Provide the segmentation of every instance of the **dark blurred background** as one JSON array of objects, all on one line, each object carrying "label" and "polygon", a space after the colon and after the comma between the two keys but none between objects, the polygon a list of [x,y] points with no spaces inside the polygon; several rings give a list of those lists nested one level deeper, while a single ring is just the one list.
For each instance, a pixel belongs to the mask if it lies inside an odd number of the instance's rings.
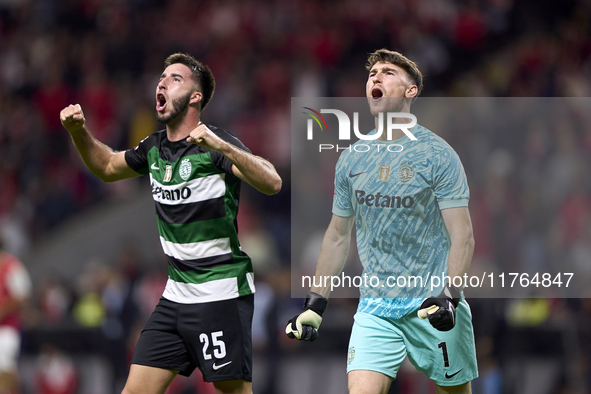
[{"label": "dark blurred background", "polygon": [[[283,330],[286,320],[296,314],[303,302],[290,296],[290,97],[362,96],[367,75],[364,65],[368,53],[383,47],[398,50],[418,63],[425,77],[423,96],[587,97],[591,92],[591,4],[590,0],[532,1],[504,0],[310,1],[70,0],[0,0],[0,230],[6,249],[25,261],[34,282],[34,295],[25,313],[20,374],[24,393],[115,393],[122,389],[137,336],[163,290],[167,267],[158,241],[148,180],[142,178],[111,184],[102,183],[86,171],[59,120],[59,110],[72,103],[81,103],[90,129],[99,140],[118,150],[128,149],[161,127],[154,119],[154,91],[166,57],[175,51],[189,52],[210,66],[218,82],[214,98],[203,115],[204,121],[234,132],[254,153],[271,160],[284,180],[283,192],[268,198],[244,186],[239,218],[241,242],[254,261],[257,292],[253,337],[255,348],[255,393],[341,393],[346,391],[345,359],[356,300],[333,300],[326,314],[319,343],[287,342]],[[472,196],[470,208],[476,236],[475,264],[490,261],[510,268],[526,261],[563,260],[588,271],[591,266],[591,199],[590,188],[591,128],[574,123],[539,124],[517,135],[513,144],[479,136],[475,130],[461,128],[444,136],[458,152],[468,173]],[[587,298],[471,300],[481,377],[473,384],[475,393],[591,393],[591,301]],[[433,386],[406,364],[391,388],[391,393],[434,393]],[[194,378],[176,380],[168,393],[212,392],[196,373]],[[579,111],[587,120],[591,112]]]}]

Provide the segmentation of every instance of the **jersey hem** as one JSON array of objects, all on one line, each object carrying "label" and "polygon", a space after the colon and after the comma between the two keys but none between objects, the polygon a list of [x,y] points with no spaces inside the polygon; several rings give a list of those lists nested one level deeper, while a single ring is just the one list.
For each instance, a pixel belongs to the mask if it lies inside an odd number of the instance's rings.
[{"label": "jersey hem", "polygon": [[460,379],[456,381],[446,380],[447,381],[435,380],[431,379],[437,385],[443,387],[457,386],[471,382],[479,376],[477,372],[473,374],[472,373],[471,377]]},{"label": "jersey hem", "polygon": [[354,211],[352,210],[345,210],[333,207],[332,212],[333,213],[338,216],[343,217],[348,217],[354,215]]},{"label": "jersey hem", "polygon": [[236,299],[244,297],[255,294],[257,292],[253,291],[252,292],[243,294],[239,294],[236,296],[229,298],[210,300],[199,302],[182,302],[176,299],[167,298],[165,294],[163,294],[160,296],[170,302],[172,302],[176,304],[187,305],[194,305],[207,303],[211,303]]},{"label": "jersey hem", "polygon": [[396,379],[397,375],[397,373],[393,374],[389,371],[383,369],[370,367],[365,367],[359,366],[361,367],[347,367],[347,371],[346,369],[347,375],[349,372],[356,371],[368,371],[377,372],[385,375],[393,379]]},{"label": "jersey hem", "polygon": [[227,375],[211,377],[207,374],[203,374],[203,379],[204,381],[209,383],[225,381],[232,380],[244,380],[244,381],[252,383],[252,375],[246,374],[241,374]]},{"label": "jersey hem", "polygon": [[462,207],[467,207],[470,199],[464,198],[461,199],[447,200],[442,201],[438,201],[438,203],[440,210],[445,210],[443,209]]},{"label": "jersey hem", "polygon": [[181,375],[186,377],[190,376],[197,367],[187,369],[183,369],[178,366],[166,365],[163,363],[149,361],[141,360],[134,360],[130,363],[132,364],[150,367],[155,368],[166,369],[176,371]]}]

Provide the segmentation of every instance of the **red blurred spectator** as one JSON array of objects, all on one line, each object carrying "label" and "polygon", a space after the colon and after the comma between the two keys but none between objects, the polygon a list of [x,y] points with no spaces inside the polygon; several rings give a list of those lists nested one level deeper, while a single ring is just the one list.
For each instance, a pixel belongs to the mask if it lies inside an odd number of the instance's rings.
[{"label": "red blurred spectator", "polygon": [[0,393],[15,394],[19,391],[18,386],[17,359],[19,355],[21,342],[20,333],[21,324],[20,317],[20,312],[31,292],[31,281],[24,265],[14,256],[3,251],[0,244]]},{"label": "red blurred spectator", "polygon": [[66,355],[53,346],[49,345],[45,345],[42,353],[39,357],[36,373],[36,388],[38,394],[75,394],[77,389],[78,383],[77,371],[72,360]]},{"label": "red blurred spectator", "polygon": [[53,61],[48,63],[44,82],[39,88],[34,96],[34,102],[39,112],[45,127],[43,130],[50,134],[59,134],[63,133],[61,123],[59,118],[59,114],[62,109],[70,103],[71,94],[69,88],[63,80],[64,65],[57,61]]},{"label": "red blurred spectator", "polygon": [[473,50],[482,49],[486,35],[486,24],[483,16],[476,6],[471,6],[458,14],[454,31],[456,44],[461,48]]},{"label": "red blurred spectator", "polygon": [[111,86],[105,75],[101,67],[94,67],[85,75],[83,88],[80,95],[80,102],[85,111],[88,127],[93,130],[93,136],[107,144],[112,144],[114,140],[113,132],[117,129],[114,127],[115,119],[115,112],[114,103],[118,102],[115,96],[116,90],[114,86]]},{"label": "red blurred spectator", "polygon": [[578,183],[574,193],[568,196],[562,204],[559,209],[560,225],[563,245],[568,247],[572,246],[584,236],[588,226],[591,221],[591,197],[586,193],[582,182]]}]

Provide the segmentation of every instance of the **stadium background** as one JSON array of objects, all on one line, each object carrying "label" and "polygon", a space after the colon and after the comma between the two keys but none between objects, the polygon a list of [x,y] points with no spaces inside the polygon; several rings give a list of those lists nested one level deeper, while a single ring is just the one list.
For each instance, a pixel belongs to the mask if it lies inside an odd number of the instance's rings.
[{"label": "stadium background", "polygon": [[[329,306],[319,342],[312,344],[286,341],[282,332],[286,320],[299,310],[301,301],[290,297],[290,97],[361,96],[367,75],[363,66],[367,53],[382,47],[398,50],[417,62],[426,76],[424,96],[589,96],[591,92],[591,1],[538,1],[506,0],[472,1],[432,0],[404,1],[223,1],[207,3],[188,1],[124,0],[0,0],[0,230],[8,249],[24,260],[34,280],[34,295],[26,311],[20,372],[25,393],[65,392],[71,384],[81,393],[111,393],[121,389],[137,334],[161,293],[167,270],[157,237],[148,182],[142,178],[114,184],[102,184],[83,167],[59,119],[59,110],[71,103],[81,103],[94,136],[116,149],[126,149],[160,127],[154,120],[154,90],[165,56],[176,51],[188,51],[212,67],[218,86],[203,119],[233,132],[255,153],[273,161],[285,183],[279,195],[267,198],[245,186],[238,220],[243,248],[254,258],[257,287],[257,313],[253,330],[255,346],[255,389],[257,393],[344,393],[346,346],[356,301],[336,300]],[[490,261],[518,270],[531,261],[549,260],[586,266],[591,262],[591,210],[590,181],[591,127],[577,127],[591,122],[587,120],[535,126],[513,139],[477,139],[473,130],[461,130],[446,136],[465,164],[472,192],[471,209],[476,239],[475,262]],[[581,298],[537,300],[471,300],[481,376],[474,384],[474,393],[591,393],[591,300]],[[429,392],[433,388],[405,365],[391,393]],[[169,393],[210,392],[196,378],[176,381]],[[67,387],[64,391],[46,391],[39,386],[40,382]]]}]

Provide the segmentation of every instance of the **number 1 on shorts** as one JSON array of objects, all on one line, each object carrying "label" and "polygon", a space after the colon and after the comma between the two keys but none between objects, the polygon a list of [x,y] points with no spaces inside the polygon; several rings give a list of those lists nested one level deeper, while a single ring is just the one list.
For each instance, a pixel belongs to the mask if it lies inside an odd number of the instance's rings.
[{"label": "number 1 on shorts", "polygon": [[447,349],[446,342],[440,342],[438,345],[438,347],[442,349],[443,359],[444,363],[444,367],[449,367],[449,361]]}]

